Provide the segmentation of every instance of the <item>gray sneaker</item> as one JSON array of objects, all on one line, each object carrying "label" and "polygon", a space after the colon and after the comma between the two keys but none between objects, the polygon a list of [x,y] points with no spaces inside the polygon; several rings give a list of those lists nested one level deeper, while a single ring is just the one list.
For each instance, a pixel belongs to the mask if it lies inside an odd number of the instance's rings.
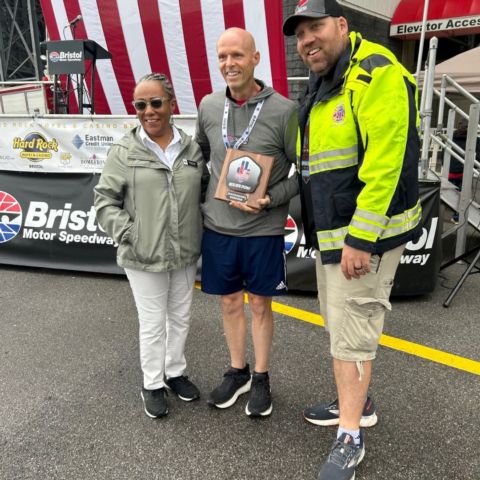
[{"label": "gray sneaker", "polygon": [[158,389],[152,390],[148,390],[142,387],[141,393],[141,397],[143,401],[145,414],[151,418],[159,418],[164,416],[168,414],[168,406],[166,398],[166,391],[163,387]]},{"label": "gray sneaker", "polygon": [[166,380],[165,381],[166,387],[171,390],[183,401],[188,402],[196,400],[200,397],[200,393],[197,387],[189,380],[187,376],[182,375],[177,377],[172,377]]},{"label": "gray sneaker", "polygon": [[211,392],[207,400],[207,402],[210,406],[222,409],[228,408],[234,404],[240,395],[250,391],[251,385],[251,377],[248,363],[244,369],[237,369],[232,367],[224,374],[222,383]]},{"label": "gray sneaker", "polygon": [[[339,425],[339,414],[338,399],[336,399],[329,404],[318,404],[304,409],[303,414],[305,420],[313,424],[323,426]],[[367,397],[360,422],[360,428],[375,426],[378,421],[375,405],[370,397]]]},{"label": "gray sneaker", "polygon": [[360,431],[360,445],[355,445],[353,438],[348,433],[344,433],[337,439],[334,442],[327,460],[323,465],[319,474],[319,480],[354,480],[355,476],[355,468],[364,458],[365,450],[362,431]]},{"label": "gray sneaker", "polygon": [[254,372],[252,376],[251,387],[249,399],[245,409],[246,415],[254,417],[264,417],[268,416],[272,413],[273,407],[268,373],[256,373]]}]

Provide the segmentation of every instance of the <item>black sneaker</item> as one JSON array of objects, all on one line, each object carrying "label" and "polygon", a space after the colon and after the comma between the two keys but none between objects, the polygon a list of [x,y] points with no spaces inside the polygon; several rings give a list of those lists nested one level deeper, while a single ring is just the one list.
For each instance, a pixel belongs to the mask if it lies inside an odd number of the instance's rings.
[{"label": "black sneaker", "polygon": [[250,390],[251,382],[251,377],[248,364],[244,369],[231,368],[224,374],[222,383],[211,392],[207,401],[208,405],[223,409],[233,405],[241,394],[248,392]]},{"label": "black sneaker", "polygon": [[200,393],[197,387],[189,380],[187,376],[183,376],[173,377],[165,380],[166,386],[176,394],[177,394],[180,399],[187,402],[195,400],[200,397]]},{"label": "black sneaker", "polygon": [[355,476],[355,468],[363,459],[365,452],[362,432],[360,430],[360,445],[355,445],[353,438],[348,433],[344,433],[337,439],[334,442],[327,460],[323,465],[319,474],[319,480],[354,480]]},{"label": "black sneaker", "polygon": [[251,388],[249,400],[246,406],[245,411],[248,416],[257,417],[262,416],[262,417],[270,415],[272,413],[273,407],[268,373],[257,373],[253,372]]},{"label": "black sneaker", "polygon": [[[309,422],[316,425],[326,426],[339,425],[339,415],[338,398],[329,404],[320,404],[305,408],[303,412],[304,419]],[[370,427],[376,425],[378,419],[376,413],[376,409],[375,405],[370,397],[367,397],[360,422],[360,427]]]},{"label": "black sneaker", "polygon": [[158,418],[167,415],[168,411],[168,407],[166,397],[166,391],[163,387],[158,389],[152,390],[148,390],[142,387],[141,395],[144,405],[144,410],[147,416],[154,418]]}]

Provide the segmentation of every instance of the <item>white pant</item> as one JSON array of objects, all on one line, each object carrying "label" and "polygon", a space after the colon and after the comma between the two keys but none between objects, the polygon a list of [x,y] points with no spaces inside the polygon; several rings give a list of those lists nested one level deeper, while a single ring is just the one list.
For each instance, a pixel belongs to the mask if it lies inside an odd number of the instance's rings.
[{"label": "white pant", "polygon": [[186,368],[186,361],[184,353],[185,344],[190,325],[192,300],[196,269],[196,264],[188,267],[172,271],[155,273],[129,269],[125,269],[133,294],[137,309],[139,321],[139,341],[141,366],[144,378],[143,383],[146,389],[157,389],[165,386],[164,377],[169,378],[182,375]]}]

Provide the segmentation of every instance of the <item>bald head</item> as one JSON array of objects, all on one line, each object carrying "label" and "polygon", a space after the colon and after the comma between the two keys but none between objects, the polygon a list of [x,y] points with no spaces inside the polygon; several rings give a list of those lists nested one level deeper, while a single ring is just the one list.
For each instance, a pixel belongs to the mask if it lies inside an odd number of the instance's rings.
[{"label": "bald head", "polygon": [[240,28],[229,28],[220,36],[217,42],[217,54],[220,71],[226,82],[234,99],[242,100],[246,99],[255,94],[259,88],[254,77],[254,71],[260,60],[260,54],[256,50],[254,38],[249,32]]},{"label": "bald head", "polygon": [[224,31],[220,36],[217,41],[217,50],[218,52],[219,46],[227,42],[230,43],[235,43],[246,51],[254,53],[256,52],[256,47],[254,38],[251,33],[243,29],[237,27],[233,27]]}]

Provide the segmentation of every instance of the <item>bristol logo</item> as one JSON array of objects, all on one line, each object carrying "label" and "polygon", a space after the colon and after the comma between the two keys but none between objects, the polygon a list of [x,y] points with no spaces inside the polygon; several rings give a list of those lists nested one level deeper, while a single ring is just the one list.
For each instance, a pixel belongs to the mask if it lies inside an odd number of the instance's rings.
[{"label": "bristol logo", "polygon": [[288,254],[295,246],[296,242],[298,238],[298,228],[296,223],[292,216],[288,215],[285,226],[284,240],[285,244],[285,253]]},{"label": "bristol logo", "polygon": [[0,244],[11,240],[19,233],[22,223],[22,210],[18,201],[11,195],[3,191],[0,191]]},{"label": "bristol logo", "polygon": [[57,51],[53,51],[49,53],[49,57],[50,61],[55,63],[59,61],[60,59],[60,55]]}]

